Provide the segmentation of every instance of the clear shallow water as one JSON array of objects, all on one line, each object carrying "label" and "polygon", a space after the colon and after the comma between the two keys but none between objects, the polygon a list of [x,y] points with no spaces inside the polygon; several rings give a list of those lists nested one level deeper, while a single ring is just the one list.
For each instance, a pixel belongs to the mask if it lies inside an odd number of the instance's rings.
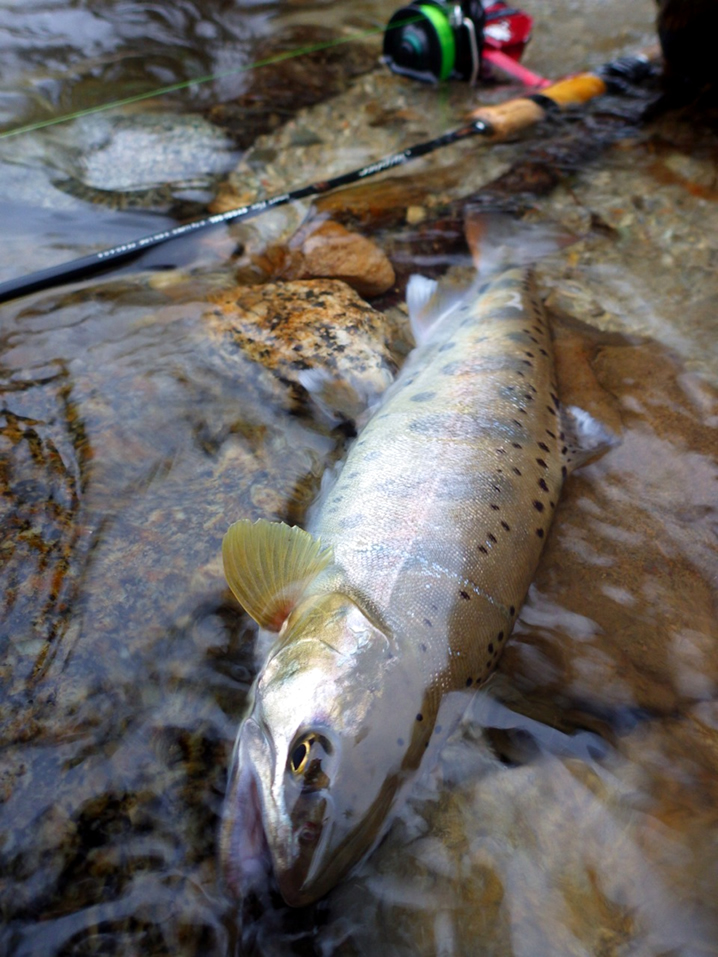
[{"label": "clear shallow water", "polygon": [[[682,352],[677,362],[659,346],[568,334],[564,392],[622,420],[623,444],[569,481],[531,594],[490,692],[510,710],[477,703],[380,848],[359,873],[313,910],[295,914],[276,906],[240,918],[216,881],[215,839],[229,753],[256,664],[250,631],[224,588],[218,553],[225,526],[239,515],[300,520],[342,438],[306,408],[298,415],[284,385],[262,366],[224,349],[205,318],[210,290],[232,279],[225,263],[239,241],[262,242],[264,226],[209,237],[170,254],[189,271],[184,278],[127,274],[1,306],[2,656],[0,663],[0,949],[13,955],[298,953],[707,955],[718,952],[716,792],[718,785],[716,583],[716,394],[685,365],[715,376],[713,317],[716,213],[699,189],[715,154],[715,141],[688,121],[669,123],[619,148],[538,203],[544,213],[589,231],[586,239],[541,268],[550,306],[611,330],[647,333]],[[141,83],[209,72],[278,24],[342,18],[336,7],[160,6],[2,5],[4,99],[13,123],[38,115],[28,90],[42,89],[58,105]],[[87,229],[108,242],[154,230],[159,213],[110,209],[83,199],[68,205],[50,180],[58,158],[44,142],[17,176],[48,187],[36,205],[7,196],[2,219],[3,276],[88,249]],[[586,63],[643,40],[652,7],[617,26],[615,4],[563,4],[550,34],[541,19],[531,64],[548,72],[572,29],[586,45]],[[461,175],[496,176],[515,154],[504,149],[456,157]],[[88,68],[92,88],[52,72],[94,57],[116,58]],[[467,103],[456,90],[426,122],[456,121]],[[208,92],[172,101],[167,113],[194,111]],[[431,109],[431,92],[406,93],[405,110]],[[574,377],[576,348],[589,356],[594,380]],[[388,227],[383,238],[395,250],[416,248]],[[456,255],[438,243],[431,263],[441,266]],[[584,28],[597,7],[602,16],[589,44]],[[371,23],[375,8],[351,14]]]}]

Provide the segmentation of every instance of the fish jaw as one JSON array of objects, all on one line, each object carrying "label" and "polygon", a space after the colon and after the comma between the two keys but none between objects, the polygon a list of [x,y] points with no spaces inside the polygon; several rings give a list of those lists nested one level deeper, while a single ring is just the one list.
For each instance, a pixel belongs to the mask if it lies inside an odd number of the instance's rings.
[{"label": "fish jaw", "polygon": [[269,887],[272,865],[270,850],[266,839],[261,795],[260,770],[266,763],[267,753],[262,741],[261,730],[250,717],[240,725],[228,779],[228,788],[224,803],[219,843],[220,868],[225,885],[232,895],[238,899],[253,895],[264,898]]}]

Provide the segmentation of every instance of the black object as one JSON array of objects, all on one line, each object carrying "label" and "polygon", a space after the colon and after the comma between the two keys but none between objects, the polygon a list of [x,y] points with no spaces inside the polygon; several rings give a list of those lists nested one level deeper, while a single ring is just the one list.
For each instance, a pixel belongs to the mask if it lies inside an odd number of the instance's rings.
[{"label": "black object", "polygon": [[52,267],[34,272],[20,278],[0,283],[0,302],[8,301],[21,296],[86,277],[136,257],[144,251],[166,242],[215,225],[250,218],[271,208],[314,195],[318,195],[355,182],[397,166],[467,137],[491,132],[489,124],[482,120],[477,120],[465,126],[411,147],[354,171],[321,181],[247,205],[178,226]]},{"label": "black object", "polygon": [[[488,119],[476,119],[472,123],[406,149],[356,170],[237,208],[184,224],[114,247],[17,278],[0,283],[0,303],[28,294],[83,278],[134,258],[146,250],[166,242],[215,225],[250,218],[271,208],[314,195],[319,195],[396,167],[450,144],[474,135],[493,135],[494,129]],[[598,69],[598,73],[615,79],[618,93],[626,83],[640,81],[650,69],[644,56],[632,58],[621,58]],[[555,104],[550,95],[534,94],[533,98],[545,109],[553,109]],[[490,108],[486,112],[502,107]]]},{"label": "black object", "polygon": [[486,15],[481,0],[465,0],[461,3],[445,3],[438,0],[428,0],[428,2],[414,2],[397,10],[388,23],[384,36],[383,57],[388,66],[395,72],[427,82],[455,78],[476,82],[479,74],[481,62],[480,58]]}]

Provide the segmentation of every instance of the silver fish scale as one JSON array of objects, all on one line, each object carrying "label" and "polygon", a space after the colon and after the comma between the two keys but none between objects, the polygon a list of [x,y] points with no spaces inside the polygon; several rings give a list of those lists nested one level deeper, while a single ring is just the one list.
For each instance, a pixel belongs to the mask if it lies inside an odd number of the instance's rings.
[{"label": "silver fish scale", "polygon": [[496,664],[530,584],[550,523],[564,474],[560,425],[549,329],[529,273],[514,268],[453,309],[417,351],[350,452],[340,476],[317,517],[315,531],[325,543],[333,545],[345,589],[386,626],[400,652],[415,662],[430,705],[437,706],[443,691],[484,682]]}]

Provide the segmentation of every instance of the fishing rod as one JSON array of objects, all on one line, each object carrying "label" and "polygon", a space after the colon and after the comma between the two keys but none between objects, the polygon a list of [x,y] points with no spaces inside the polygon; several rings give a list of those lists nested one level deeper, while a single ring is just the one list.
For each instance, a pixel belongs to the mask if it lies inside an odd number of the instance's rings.
[{"label": "fishing rod", "polygon": [[66,262],[0,283],[0,302],[6,302],[19,297],[84,278],[129,260],[150,249],[167,242],[221,224],[245,220],[269,210],[311,196],[315,196],[355,183],[404,164],[449,145],[474,136],[481,136],[492,141],[499,141],[541,121],[548,115],[585,102],[606,92],[625,93],[635,84],[640,83],[652,70],[650,54],[642,54],[632,57],[622,57],[606,64],[594,71],[581,73],[541,88],[540,92],[529,93],[495,106],[481,107],[472,114],[470,123],[349,172],[220,213],[186,223]]}]

